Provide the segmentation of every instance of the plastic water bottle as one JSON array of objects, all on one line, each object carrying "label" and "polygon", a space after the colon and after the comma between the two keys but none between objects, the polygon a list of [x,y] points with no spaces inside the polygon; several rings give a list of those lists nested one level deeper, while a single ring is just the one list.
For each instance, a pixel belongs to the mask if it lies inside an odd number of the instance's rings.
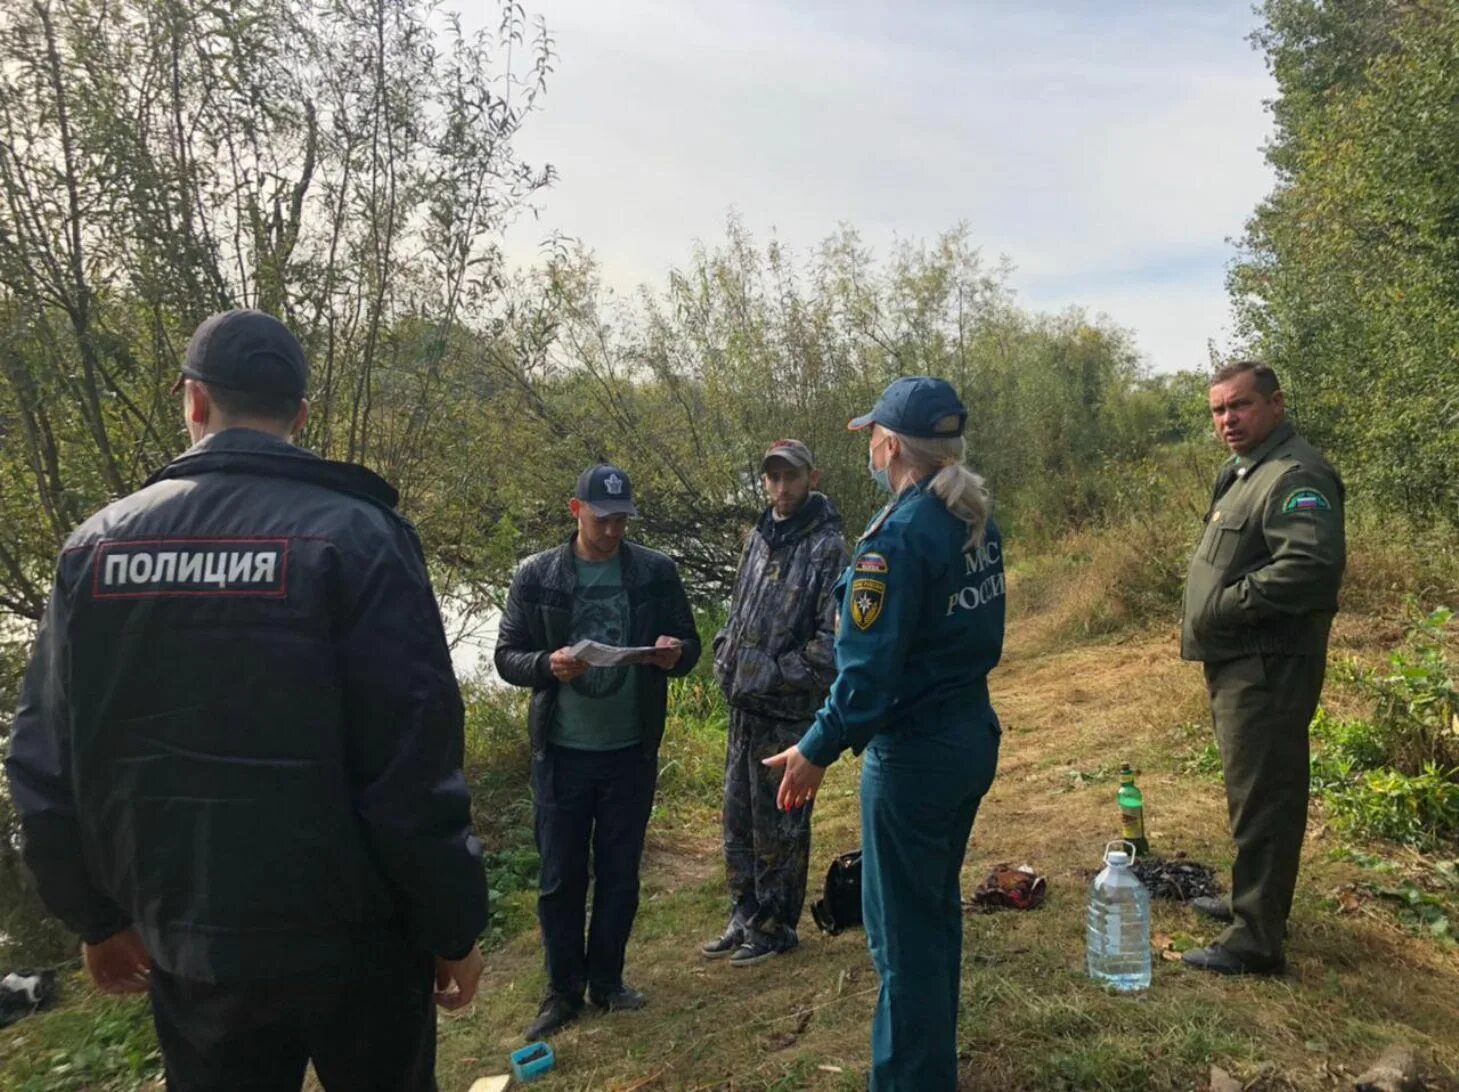
[{"label": "plastic water bottle", "polygon": [[1107,844],[1104,859],[1106,866],[1096,877],[1091,887],[1087,913],[1087,968],[1092,979],[1121,991],[1136,991],[1148,988],[1151,981],[1150,916],[1149,892],[1130,868],[1136,850],[1130,843],[1117,841]]}]

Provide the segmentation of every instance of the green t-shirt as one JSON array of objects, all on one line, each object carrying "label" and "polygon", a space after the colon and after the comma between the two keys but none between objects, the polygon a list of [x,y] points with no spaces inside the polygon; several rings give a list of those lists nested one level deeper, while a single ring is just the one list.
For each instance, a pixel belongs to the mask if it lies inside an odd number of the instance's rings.
[{"label": "green t-shirt", "polygon": [[[555,745],[584,750],[603,751],[628,747],[641,742],[637,668],[633,666],[592,667],[575,679],[559,686],[558,701],[547,739]],[[621,553],[599,563],[574,556],[577,583],[574,595],[570,644],[586,638],[617,647],[630,644],[630,607],[622,581]]]}]

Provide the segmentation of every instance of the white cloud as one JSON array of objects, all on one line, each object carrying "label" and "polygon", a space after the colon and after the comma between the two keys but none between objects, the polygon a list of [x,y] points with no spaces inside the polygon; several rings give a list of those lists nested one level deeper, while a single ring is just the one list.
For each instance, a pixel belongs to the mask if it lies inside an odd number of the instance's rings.
[{"label": "white cloud", "polygon": [[715,240],[732,206],[756,235],[775,233],[791,247],[807,248],[846,221],[877,246],[901,238],[929,238],[963,221],[990,254],[1008,254],[1020,271],[1014,283],[1032,306],[1101,308],[1135,332],[1155,366],[1166,369],[1205,361],[1205,343],[1229,322],[1222,278],[1232,238],[1271,183],[1259,151],[1269,125],[1261,103],[1273,90],[1260,58],[1244,40],[1254,21],[1247,4],[993,3],[815,4],[538,0],[560,52],[542,112],[529,121],[518,146],[529,159],[555,163],[561,181],[540,199],[541,221],[523,220],[509,235],[509,254],[530,262],[541,236],[554,229],[580,237],[599,254],[610,282],[621,289],[660,281],[696,239]]},{"label": "white cloud", "polygon": [[[1092,318],[1101,315],[1129,330],[1143,357],[1161,371],[1204,369],[1209,366],[1209,349],[1211,342],[1218,353],[1232,348],[1232,325],[1223,303],[1221,272],[1212,275],[1170,279],[1156,288],[1118,285],[1095,287],[1081,293],[1078,303]],[[1024,302],[1040,310],[1059,310],[1066,301],[1023,293]],[[1130,321],[1132,314],[1142,317],[1137,326]]]}]

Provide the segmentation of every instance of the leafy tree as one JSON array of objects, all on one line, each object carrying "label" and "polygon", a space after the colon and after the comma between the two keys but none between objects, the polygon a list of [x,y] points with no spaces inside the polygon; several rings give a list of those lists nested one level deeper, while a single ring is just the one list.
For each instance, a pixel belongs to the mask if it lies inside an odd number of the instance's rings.
[{"label": "leafy tree", "polygon": [[522,8],[509,3],[493,29],[468,37],[455,22],[437,34],[424,0],[228,0],[202,8],[176,0],[25,0],[0,12],[0,428],[4,433],[0,509],[12,531],[0,548],[0,606],[38,618],[55,549],[79,519],[111,497],[130,491],[183,445],[175,405],[165,396],[188,334],[209,312],[250,305],[278,314],[299,333],[315,364],[309,445],[327,455],[367,461],[399,484],[409,510],[432,519],[450,496],[442,460],[459,452],[458,388],[474,384],[473,341],[461,331],[488,323],[504,287],[498,236],[517,208],[552,175],[515,157],[511,141],[534,105],[551,65],[551,41],[542,27],[529,34]]},{"label": "leafy tree", "polygon": [[773,439],[795,435],[815,450],[829,491],[854,533],[883,501],[866,475],[865,438],[848,436],[845,421],[868,408],[888,381],[901,374],[936,374],[952,380],[970,407],[970,461],[989,478],[1004,524],[1025,535],[1051,533],[1100,516],[1108,464],[1140,457],[1189,410],[1174,408],[1181,396],[1145,376],[1126,334],[1078,315],[1036,316],[1016,308],[1006,287],[1006,267],[988,267],[961,228],[925,247],[901,246],[880,260],[845,228],[800,260],[776,241],[760,247],[733,218],[720,246],[698,246],[662,289],[624,302],[603,289],[590,253],[563,249],[521,292],[527,306],[508,342],[529,344],[532,329],[553,331],[540,353],[515,358],[495,353],[489,363],[504,379],[500,409],[533,459],[511,465],[493,488],[527,487],[517,527],[523,549],[544,547],[566,529],[564,498],[579,468],[596,458],[618,461],[632,472],[642,497],[642,534],[680,559],[699,598],[712,601],[724,593],[737,560],[741,536],[761,506],[758,460]]},{"label": "leafy tree", "polygon": [[1417,516],[1459,522],[1459,111],[1459,4],[1451,0],[1269,0],[1257,39],[1277,80],[1276,132],[1267,154],[1278,174],[1278,187],[1252,216],[1230,283],[1247,330],[1290,387],[1304,427],[1331,451],[1351,482],[1378,502]]},{"label": "leafy tree", "polygon": [[[486,408],[498,394],[480,354],[511,351],[494,340],[506,304],[500,231],[552,174],[521,162],[512,147],[552,68],[552,39],[512,1],[489,29],[470,35],[424,0],[222,0],[202,6],[179,0],[17,0],[0,8],[0,526],[0,742],[8,732],[28,622],[40,618],[60,544],[86,515],[137,486],[185,445],[177,404],[166,395],[190,331],[211,312],[246,305],[277,313],[300,335],[314,364],[312,417],[305,443],[324,454],[365,461],[396,482],[452,593],[473,594],[455,575],[468,563],[498,575],[510,570],[511,524],[483,495],[471,467],[502,449]],[[19,940],[45,935],[19,874],[9,802],[0,798],[0,933]]]}]

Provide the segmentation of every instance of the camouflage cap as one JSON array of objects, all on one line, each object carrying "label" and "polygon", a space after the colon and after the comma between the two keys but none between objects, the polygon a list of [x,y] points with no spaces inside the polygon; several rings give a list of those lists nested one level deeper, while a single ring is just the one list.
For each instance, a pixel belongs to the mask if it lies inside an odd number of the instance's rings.
[{"label": "camouflage cap", "polygon": [[782,439],[774,442],[767,450],[762,458],[761,467],[762,473],[771,459],[781,459],[795,467],[806,469],[813,469],[815,465],[812,454],[807,445],[797,439]]}]

